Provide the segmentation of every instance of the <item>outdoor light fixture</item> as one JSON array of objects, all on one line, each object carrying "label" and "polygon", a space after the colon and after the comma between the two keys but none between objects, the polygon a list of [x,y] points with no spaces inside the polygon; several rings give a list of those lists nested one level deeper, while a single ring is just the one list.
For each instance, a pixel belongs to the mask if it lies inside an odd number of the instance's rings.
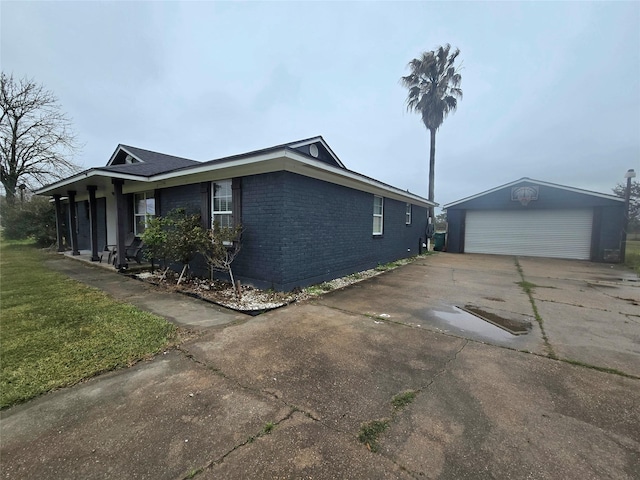
[{"label": "outdoor light fixture", "polygon": [[630,169],[625,173],[624,178],[630,179],[636,177],[636,173],[635,173],[634,169]]}]

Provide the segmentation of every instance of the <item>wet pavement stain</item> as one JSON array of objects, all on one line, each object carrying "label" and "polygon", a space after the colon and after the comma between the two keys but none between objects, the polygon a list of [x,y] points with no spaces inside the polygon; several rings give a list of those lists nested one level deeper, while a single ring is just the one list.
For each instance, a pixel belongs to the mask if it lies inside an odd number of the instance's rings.
[{"label": "wet pavement stain", "polygon": [[433,309],[428,312],[431,318],[454,329],[444,329],[453,333],[457,330],[461,333],[468,333],[488,340],[501,341],[516,339],[519,337],[506,331],[501,328],[455,306],[452,306],[445,310],[437,310]]},{"label": "wet pavement stain", "polygon": [[514,335],[519,335],[526,334],[531,327],[530,322],[524,322],[502,317],[491,312],[486,311],[473,305],[465,305],[462,310],[477,316],[482,320],[486,321],[500,328],[501,328]]}]

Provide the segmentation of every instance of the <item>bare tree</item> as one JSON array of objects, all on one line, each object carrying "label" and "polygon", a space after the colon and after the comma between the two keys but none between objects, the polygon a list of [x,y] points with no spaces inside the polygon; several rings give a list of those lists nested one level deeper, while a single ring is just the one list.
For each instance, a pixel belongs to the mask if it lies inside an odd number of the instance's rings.
[{"label": "bare tree", "polygon": [[[628,214],[628,232],[636,232],[640,231],[640,182],[631,180],[630,185],[629,211]],[[619,197],[624,198],[626,197],[626,185],[618,183],[614,189],[612,189],[614,194]]]},{"label": "bare tree", "polygon": [[14,80],[13,76],[2,73],[0,80],[0,102],[2,109],[0,128],[0,181],[4,188],[8,204],[15,203],[16,191],[20,183],[32,189],[75,172],[79,169],[71,160],[78,149],[75,136],[71,130],[71,122],[62,111],[54,94],[32,80],[28,79]]},{"label": "bare tree", "polygon": [[230,277],[231,283],[234,288],[238,299],[241,295],[240,285],[236,283],[232,272],[231,265],[241,249],[241,239],[243,228],[240,224],[234,227],[221,227],[216,221],[211,230],[208,230],[208,241],[204,244],[201,252],[209,266],[216,271],[228,273]]}]

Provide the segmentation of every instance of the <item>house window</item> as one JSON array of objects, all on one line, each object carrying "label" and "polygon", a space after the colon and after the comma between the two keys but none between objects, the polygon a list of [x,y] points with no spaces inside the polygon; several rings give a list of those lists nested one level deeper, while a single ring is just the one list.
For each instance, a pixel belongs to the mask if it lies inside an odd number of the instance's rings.
[{"label": "house window", "polygon": [[232,200],[232,182],[231,179],[212,182],[212,226],[217,222],[222,227],[233,227]]},{"label": "house window", "polygon": [[382,235],[383,231],[383,197],[377,196],[374,195],[373,216],[373,235]]},{"label": "house window", "polygon": [[141,235],[144,231],[148,224],[149,220],[155,217],[155,200],[153,192],[145,192],[143,193],[135,194],[134,199],[134,232],[136,236]]},{"label": "house window", "polygon": [[410,203],[407,203],[406,206],[406,217],[405,221],[406,225],[410,225],[411,223],[411,219],[412,207]]}]

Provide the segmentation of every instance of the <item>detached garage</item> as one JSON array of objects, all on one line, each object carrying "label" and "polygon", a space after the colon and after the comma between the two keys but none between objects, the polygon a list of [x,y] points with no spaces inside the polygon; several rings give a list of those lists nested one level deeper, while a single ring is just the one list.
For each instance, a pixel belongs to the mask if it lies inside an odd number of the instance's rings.
[{"label": "detached garage", "polygon": [[513,182],[446,205],[448,228],[447,251],[457,253],[477,253],[545,257],[601,261],[618,261],[624,215],[624,200],[620,197],[524,178]]}]

